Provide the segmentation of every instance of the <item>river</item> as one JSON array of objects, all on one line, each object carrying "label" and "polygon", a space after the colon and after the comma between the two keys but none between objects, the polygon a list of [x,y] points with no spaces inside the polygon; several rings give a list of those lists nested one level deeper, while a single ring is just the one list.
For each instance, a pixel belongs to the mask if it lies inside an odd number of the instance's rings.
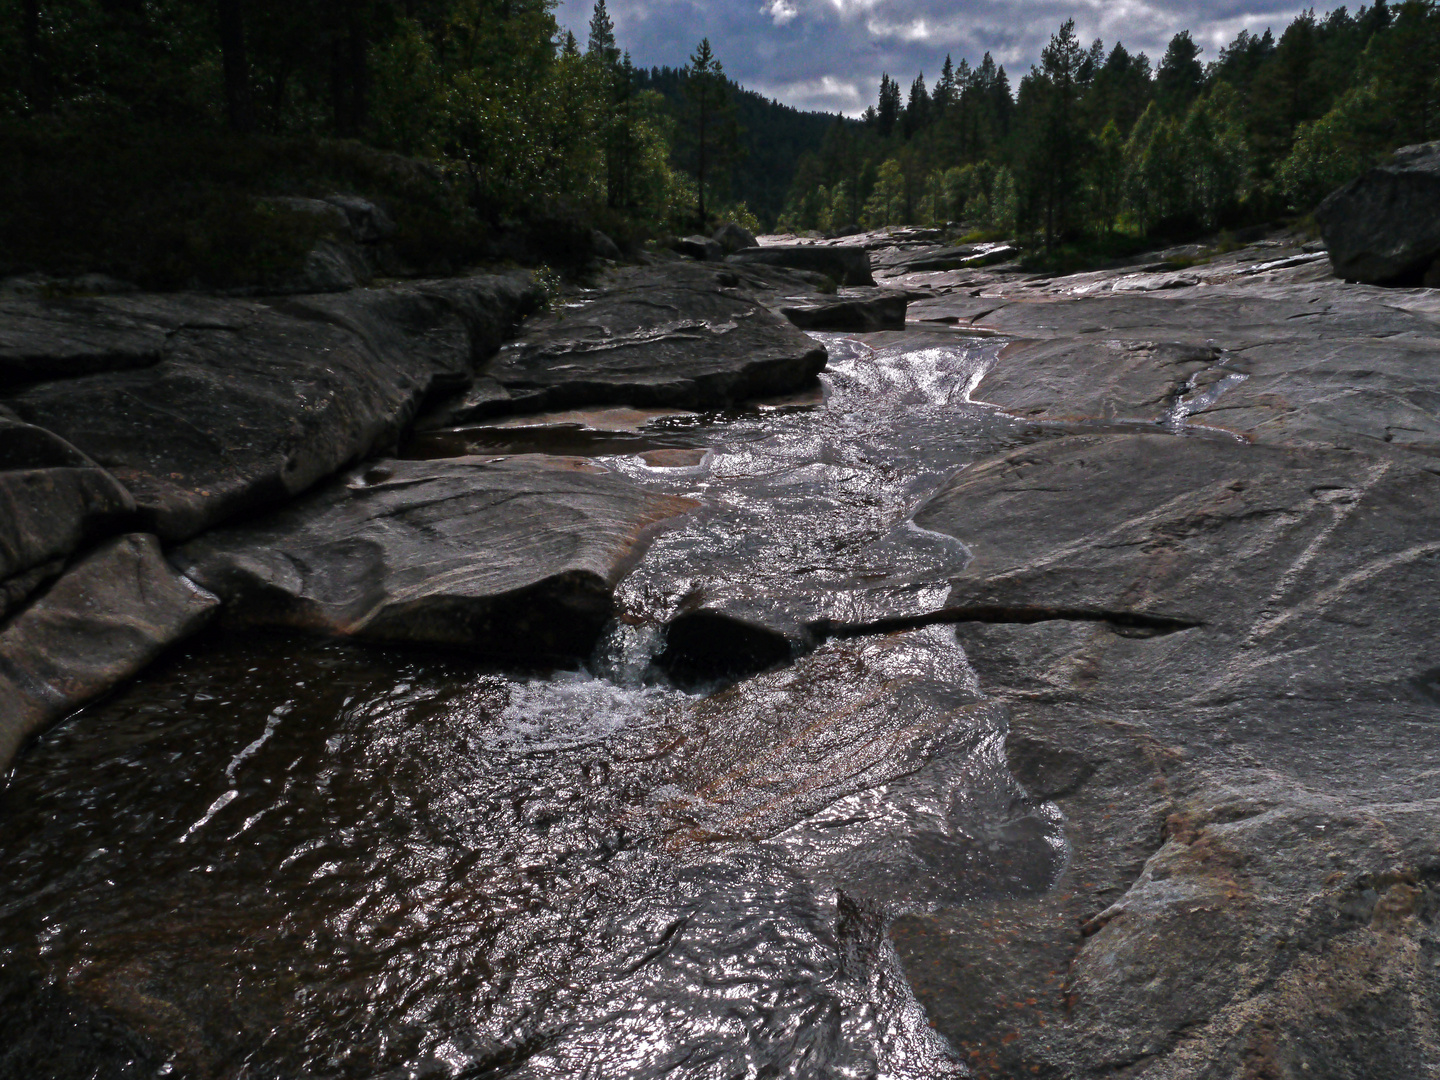
[{"label": "river", "polygon": [[[587,455],[651,488],[698,499],[703,507],[660,534],[617,594],[621,614],[583,670],[501,671],[464,656],[377,648],[284,635],[211,633],[187,644],[125,688],[52,729],[23,756],[0,800],[0,955],[8,982],[62,1013],[98,1001],[147,1039],[133,1046],[134,1075],[442,1077],[942,1077],[966,1073],[914,999],[884,930],[898,913],[1047,890],[1068,857],[1058,810],[1028,797],[1005,768],[1005,712],[986,697],[949,626],[928,624],[969,555],[963,544],[909,523],[924,496],[973,459],[1028,442],[1026,427],[967,396],[1004,342],[943,331],[820,336],[831,353],[821,392],[724,414],[655,416],[633,430],[507,424],[413,443],[412,455],[555,452]],[[789,659],[756,676],[696,638],[688,655],[659,665],[666,623],[702,610],[732,614],[792,633]]]}]

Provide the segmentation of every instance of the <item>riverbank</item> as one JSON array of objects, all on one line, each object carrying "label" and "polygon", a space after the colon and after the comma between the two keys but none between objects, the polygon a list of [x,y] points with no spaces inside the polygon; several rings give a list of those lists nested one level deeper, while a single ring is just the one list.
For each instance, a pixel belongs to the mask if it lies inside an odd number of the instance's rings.
[{"label": "riverbank", "polygon": [[[150,1060],[206,1077],[271,1045],[277,1068],[349,1039],[366,1068],[421,1069],[444,1058],[541,1077],[601,1061],[631,1075],[671,1075],[689,1059],[792,1068],[798,1031],[815,1061],[919,1078],[965,1063],[975,1076],[1416,1076],[1435,1066],[1438,668],[1432,647],[1440,556],[1440,292],[1344,284],[1305,238],[1282,234],[1183,268],[1169,258],[1063,278],[1023,274],[998,244],[958,248],[914,231],[858,237],[878,286],[831,289],[814,271],[682,260],[614,271],[502,342],[536,300],[523,279],[483,278],[277,300],[151,298],[25,302],[11,372],[47,355],[74,377],[40,384],[9,376],[7,436],[51,454],[0,479],[67,495],[68,516],[35,514],[13,548],[7,678],[51,720],[80,702],[58,674],[11,675],[68,633],[143,642],[85,695],[111,688],[218,611],[218,623],[470,651],[455,673],[250,638],[208,638],[67,724],[23,758],[8,791],[0,861],[30,868],[1,899],[20,930],[4,942],[15,1075],[68,1023],[95,1063]],[[201,744],[177,806],[151,790],[141,717],[168,716]],[[181,902],[201,865],[221,870],[208,902],[230,911],[241,865],[269,899],[226,917],[264,948],[238,947]],[[748,999],[787,1001],[727,1033],[712,1027],[711,965],[741,964]],[[372,877],[363,851],[388,842],[363,809],[397,784],[405,852],[445,852]],[[330,739],[369,763],[342,802],[295,815],[325,771]],[[136,584],[97,622],[75,574],[123,562],[105,581]],[[133,799],[158,826],[91,823],[87,774],[114,806]],[[345,1034],[290,990],[330,1002],[353,992],[372,1014]],[[295,960],[289,932],[324,963],[283,994],[266,974]],[[400,1039],[389,986],[436,1004]],[[113,724],[112,765],[75,753],[91,723]],[[587,667],[577,684],[504,673],[523,662]],[[204,980],[164,952],[187,940],[208,959]],[[665,1034],[640,1059],[620,1016]],[[122,882],[100,919],[81,901],[106,879]],[[402,964],[441,942],[472,963]],[[362,895],[416,913],[354,920]],[[233,669],[225,649],[257,670],[291,671],[269,686]],[[484,1008],[446,999],[442,986],[462,976]],[[191,667],[212,701],[240,703],[228,711],[185,697]],[[499,895],[521,898],[508,920],[488,913]],[[62,858],[26,847],[42,831]],[[951,1049],[925,1041],[925,1015]]]}]

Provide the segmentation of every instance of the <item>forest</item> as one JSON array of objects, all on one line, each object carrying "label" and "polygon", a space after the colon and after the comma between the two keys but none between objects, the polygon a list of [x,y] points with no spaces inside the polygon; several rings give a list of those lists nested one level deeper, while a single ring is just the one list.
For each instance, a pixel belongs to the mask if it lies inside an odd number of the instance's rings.
[{"label": "forest", "polygon": [[[567,235],[599,226],[624,244],[659,234],[694,231],[700,217],[734,216],[759,225],[732,190],[731,173],[745,167],[737,101],[759,137],[766,117],[795,112],[738,91],[705,41],[681,70],[638,71],[618,43],[603,0],[597,0],[587,42],[559,32],[551,0],[208,0],[23,0],[0,10],[0,141],[12,166],[0,176],[0,272],[101,270],[159,286],[240,284],[301,253],[311,238],[282,200],[346,190],[382,201],[402,227],[397,243],[413,267],[439,272],[496,251],[486,240],[528,222]],[[805,144],[776,139],[775,150],[792,164],[804,147],[818,147],[829,120],[812,117]],[[764,194],[772,220],[788,189],[790,168]]]},{"label": "forest", "polygon": [[977,65],[945,58],[932,88],[920,73],[906,90],[886,73],[877,98],[860,125],[834,122],[821,148],[801,158],[779,226],[796,231],[957,222],[984,232],[1020,237],[1048,251],[1065,244],[1094,249],[1183,236],[1309,213],[1320,199],[1396,147],[1440,138],[1440,12],[1432,0],[1379,1],[1371,8],[1300,13],[1278,36],[1243,31],[1208,63],[1187,30],[1175,34],[1157,65],[1117,43],[1079,41],[1072,20],[1061,26],[1016,89],[988,52]]},{"label": "forest", "polygon": [[1440,136],[1440,9],[1430,0],[1298,16],[1280,35],[1242,33],[1208,62],[1187,31],[1176,34],[1157,64],[1119,44],[1083,43],[1067,21],[1017,86],[988,53],[976,63],[946,57],[931,87],[922,72],[906,88],[885,74],[876,103],[860,121],[800,112],[737,87],[706,40],[677,67],[637,68],[598,0],[585,42],[559,30],[550,0],[35,0],[0,8],[0,139],[11,167],[0,176],[0,272],[101,270],[153,286],[240,283],[299,253],[312,238],[275,198],[349,191],[384,201],[396,214],[409,264],[431,272],[475,262],[515,223],[558,221],[605,230],[625,245],[736,220],[753,227],[803,231],[953,222],[973,231],[1012,235],[1036,247],[1111,247],[1307,213],[1318,199],[1396,146]]}]

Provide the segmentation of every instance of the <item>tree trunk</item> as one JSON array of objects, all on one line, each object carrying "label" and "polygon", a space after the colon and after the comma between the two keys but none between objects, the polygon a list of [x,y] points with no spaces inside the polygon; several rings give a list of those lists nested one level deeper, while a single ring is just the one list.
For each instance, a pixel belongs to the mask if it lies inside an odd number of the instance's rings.
[{"label": "tree trunk", "polygon": [[229,126],[234,132],[247,133],[254,129],[254,118],[248,62],[245,45],[241,0],[217,0],[219,37],[222,55],[223,80]]}]

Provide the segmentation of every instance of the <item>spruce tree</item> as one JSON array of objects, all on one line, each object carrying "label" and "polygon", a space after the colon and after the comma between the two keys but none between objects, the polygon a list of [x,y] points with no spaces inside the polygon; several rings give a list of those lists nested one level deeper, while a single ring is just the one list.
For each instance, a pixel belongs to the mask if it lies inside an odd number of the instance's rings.
[{"label": "spruce tree", "polygon": [[1204,86],[1204,73],[1198,58],[1201,50],[1192,40],[1188,31],[1182,31],[1173,37],[1156,72],[1155,83],[1155,97],[1162,114],[1173,117],[1183,115]]},{"label": "spruce tree", "polygon": [[608,65],[613,65],[619,63],[620,53],[616,41],[613,23],[606,9],[605,0],[596,0],[589,28],[589,35],[586,54]]},{"label": "spruce tree", "polygon": [[889,77],[888,73],[882,73],[876,117],[878,131],[882,138],[887,137],[893,132],[900,117],[901,103],[899,84]]},{"label": "spruce tree", "polygon": [[734,118],[727,80],[720,63],[714,56],[710,43],[706,37],[697,47],[685,72],[684,90],[687,102],[686,119],[686,134],[694,149],[694,170],[697,182],[697,218],[700,229],[707,228],[706,190],[735,162],[738,152],[739,130]]},{"label": "spruce tree", "polygon": [[902,128],[904,136],[908,141],[928,124],[930,100],[922,72],[911,85],[908,99],[903,115]]}]

